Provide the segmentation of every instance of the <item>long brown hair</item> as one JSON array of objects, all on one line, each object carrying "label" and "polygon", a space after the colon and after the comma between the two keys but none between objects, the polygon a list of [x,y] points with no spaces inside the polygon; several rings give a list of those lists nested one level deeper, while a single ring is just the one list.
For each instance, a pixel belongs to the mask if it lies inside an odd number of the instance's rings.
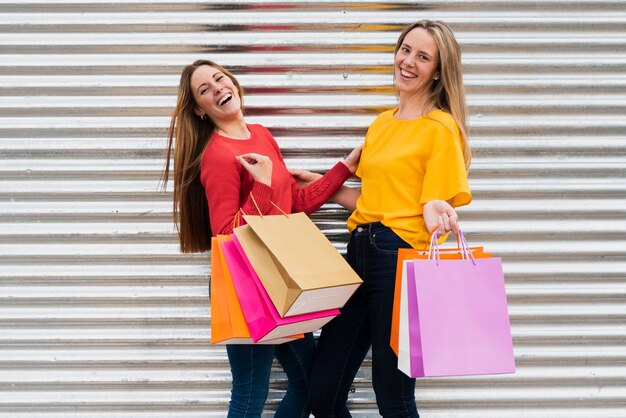
[{"label": "long brown hair", "polygon": [[203,152],[216,126],[213,120],[207,115],[200,117],[194,111],[197,105],[194,98],[191,86],[191,78],[196,69],[202,66],[210,66],[220,71],[230,78],[238,89],[243,109],[243,90],[237,80],[229,71],[210,60],[198,60],[189,65],[185,66],[182,72],[179,85],[177,103],[172,115],[168,133],[168,141],[165,167],[161,177],[164,191],[170,174],[170,159],[173,153],[173,175],[174,179],[173,202],[173,210],[174,220],[179,237],[180,249],[182,253],[202,252],[210,250],[212,233],[210,225],[209,212],[205,191],[200,179],[200,167]]},{"label": "long brown hair", "polygon": [[451,115],[461,130],[464,156],[466,169],[469,169],[471,161],[471,149],[468,141],[467,110],[461,65],[461,50],[450,27],[442,21],[421,20],[406,26],[401,33],[397,42],[394,54],[400,49],[407,34],[415,28],[423,28],[433,36],[439,51],[439,61],[438,65],[439,79],[433,82],[431,92],[427,102],[428,107],[442,109]]}]

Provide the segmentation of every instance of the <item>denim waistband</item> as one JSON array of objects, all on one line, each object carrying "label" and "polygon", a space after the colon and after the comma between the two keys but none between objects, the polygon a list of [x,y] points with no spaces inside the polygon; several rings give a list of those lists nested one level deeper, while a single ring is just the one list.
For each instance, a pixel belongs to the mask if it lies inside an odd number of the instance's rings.
[{"label": "denim waistband", "polygon": [[384,225],[380,222],[373,222],[375,223],[361,224],[356,226],[352,233],[354,235],[358,235],[365,234],[369,235],[388,230],[390,230],[390,228]]}]

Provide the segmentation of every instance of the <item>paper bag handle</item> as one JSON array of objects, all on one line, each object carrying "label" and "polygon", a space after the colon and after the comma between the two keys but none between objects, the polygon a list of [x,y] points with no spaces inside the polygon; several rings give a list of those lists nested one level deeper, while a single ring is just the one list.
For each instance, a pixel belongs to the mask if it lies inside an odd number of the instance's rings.
[{"label": "paper bag handle", "polygon": [[[263,217],[263,215],[254,197],[250,191],[250,197],[253,203],[256,208],[258,213],[261,218]],[[271,204],[277,209],[284,215],[288,218],[288,214],[285,212],[278,206],[273,202],[270,199],[269,202]]]},{"label": "paper bag handle", "polygon": [[[469,245],[466,240],[460,228],[457,237],[457,241],[461,254],[462,259],[466,260],[470,259],[475,266],[475,259]],[[430,246],[428,254],[428,260],[434,259],[439,266],[440,256],[438,241],[438,234],[437,230],[434,230],[430,238]]]},{"label": "paper bag handle", "polygon": [[[432,240],[433,236],[437,231],[437,229],[434,229],[430,234],[429,242],[427,242],[424,246],[423,251],[425,252],[429,251],[430,246],[431,248],[430,241]],[[457,242],[457,249],[459,253],[462,253],[464,244],[462,244],[461,241],[462,232],[461,234],[457,234],[457,238],[456,236]],[[467,245],[466,241],[465,245]]]},{"label": "paper bag handle", "polygon": [[231,230],[233,230],[237,227],[241,226],[241,217],[243,213],[243,210],[240,208],[236,213],[233,218],[231,225]]}]

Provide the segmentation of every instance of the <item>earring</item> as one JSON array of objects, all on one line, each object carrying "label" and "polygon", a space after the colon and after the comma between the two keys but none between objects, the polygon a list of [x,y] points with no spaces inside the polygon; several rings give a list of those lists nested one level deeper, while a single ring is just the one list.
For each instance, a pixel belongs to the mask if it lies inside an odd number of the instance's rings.
[{"label": "earring", "polygon": [[206,113],[204,113],[199,117],[203,120],[207,120],[207,116]]},{"label": "earring", "polygon": [[433,81],[434,79],[435,81],[439,79],[439,77],[440,76],[436,75],[433,77]]}]

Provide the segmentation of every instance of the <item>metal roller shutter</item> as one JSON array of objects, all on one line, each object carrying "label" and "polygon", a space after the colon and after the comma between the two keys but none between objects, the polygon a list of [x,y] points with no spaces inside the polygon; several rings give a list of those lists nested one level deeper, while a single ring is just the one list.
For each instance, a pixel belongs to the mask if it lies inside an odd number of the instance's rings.
[{"label": "metal roller shutter", "polygon": [[[181,67],[198,58],[210,58],[233,70],[246,89],[247,119],[270,127],[284,151],[289,166],[325,171],[347,150],[360,143],[375,114],[395,104],[391,73],[393,45],[402,25],[425,17],[450,22],[462,46],[475,158],[470,175],[475,202],[461,210],[462,224],[470,239],[504,258],[518,372],[514,375],[419,380],[416,391],[421,414],[424,418],[626,418],[626,69],[626,2],[622,0],[356,1],[161,1],[0,0],[0,414],[1,418],[225,417],[230,375],[223,347],[209,345],[208,255],[179,255],[171,217],[171,196],[158,190],[166,134]],[[367,360],[357,379],[351,401],[355,417],[377,417]],[[341,250],[345,247],[344,210],[328,203],[313,218]],[[278,367],[273,378],[268,418],[286,384]]]}]

